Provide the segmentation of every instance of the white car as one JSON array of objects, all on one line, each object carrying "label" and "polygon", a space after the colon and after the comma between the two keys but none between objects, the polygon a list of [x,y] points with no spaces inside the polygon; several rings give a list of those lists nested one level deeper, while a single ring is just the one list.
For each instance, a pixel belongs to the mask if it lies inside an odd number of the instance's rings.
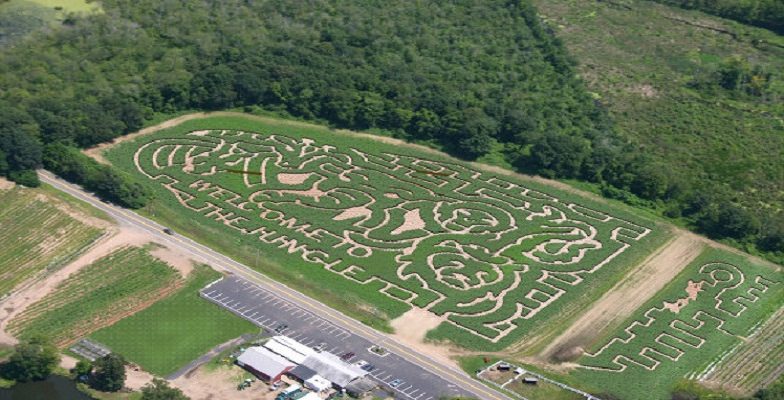
[{"label": "white car", "polygon": [[359,362],[354,363],[354,366],[361,368],[367,365],[368,363],[368,362],[364,360],[357,361]]}]

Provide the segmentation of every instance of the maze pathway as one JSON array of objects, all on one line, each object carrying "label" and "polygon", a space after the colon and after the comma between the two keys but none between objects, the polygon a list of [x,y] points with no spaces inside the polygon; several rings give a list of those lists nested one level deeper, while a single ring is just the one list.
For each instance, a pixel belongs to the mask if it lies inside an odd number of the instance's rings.
[{"label": "maze pathway", "polygon": [[652,232],[648,227],[542,193],[512,179],[501,178],[457,163],[386,152],[371,152],[352,147],[339,148],[307,138],[231,130],[199,130],[177,137],[152,139],[134,153],[134,164],[141,173],[159,183],[184,207],[234,229],[240,235],[246,235],[356,283],[380,288],[382,294],[444,317],[451,324],[490,342],[497,342],[516,330],[520,322],[534,319],[569,291],[578,290],[594,273]]},{"label": "maze pathway", "polygon": [[583,368],[602,371],[621,372],[630,367],[641,367],[652,372],[664,364],[677,362],[686,354],[700,352],[707,342],[719,335],[729,337],[744,337],[747,333],[748,324],[736,323],[748,310],[773,289],[781,290],[782,282],[771,280],[759,275],[747,275],[738,266],[722,262],[712,262],[700,266],[695,278],[686,282],[684,290],[685,296],[669,301],[662,301],[659,306],[648,309],[642,316],[625,327],[619,336],[612,339],[596,351],[585,355],[580,361]]}]

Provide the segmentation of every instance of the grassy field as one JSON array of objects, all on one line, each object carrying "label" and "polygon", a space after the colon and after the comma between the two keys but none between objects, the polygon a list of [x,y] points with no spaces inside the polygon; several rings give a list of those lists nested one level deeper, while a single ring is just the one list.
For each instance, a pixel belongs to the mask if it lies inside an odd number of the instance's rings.
[{"label": "grassy field", "polygon": [[589,387],[599,388],[627,399],[668,399],[671,386],[681,378],[697,378],[720,362],[731,349],[753,334],[763,321],[784,305],[784,281],[781,269],[754,264],[739,255],[716,249],[707,249],[663,290],[637,311],[633,317],[609,338],[598,344],[577,361],[581,367],[573,371],[569,376]]},{"label": "grassy field", "polygon": [[[762,210],[761,218],[768,212],[781,212],[784,201],[784,134],[784,104],[780,98],[751,96],[699,89],[693,84],[726,64],[727,60],[736,57],[770,72],[784,70],[784,38],[769,31],[750,27],[697,12],[670,7],[643,0],[606,1],[534,0],[541,15],[556,32],[579,63],[579,72],[595,95],[608,109],[620,133],[644,144],[647,151],[666,165],[670,174],[690,182],[691,187],[723,187],[748,208]],[[781,75],[772,85],[783,85]]]},{"label": "grassy field", "polygon": [[199,297],[198,291],[207,284],[219,278],[220,274],[206,267],[201,266],[194,269],[184,286],[171,296],[136,314],[94,333],[91,338],[104,344],[130,361],[140,365],[144,370],[162,376],[172,373],[217,345],[245,334],[258,332],[258,327]]},{"label": "grassy field", "polygon": [[16,336],[24,338],[36,334],[44,334],[61,346],[67,345],[77,339],[143,308],[168,295],[182,283],[178,273],[168,265],[151,256],[145,249],[136,247],[126,247],[100,259],[69,277],[43,298],[29,307],[9,323],[9,331]]},{"label": "grassy field", "polygon": [[6,2],[0,1],[0,48],[13,43],[38,30],[55,26],[61,23],[69,13],[84,13],[101,12],[100,2],[81,0],[11,0]]},{"label": "grassy field", "polygon": [[506,174],[478,170],[475,166],[429,152],[290,121],[231,117],[213,117],[192,121],[118,146],[105,155],[113,164],[139,176],[157,193],[157,200],[145,213],[276,278],[378,327],[412,307],[425,307],[449,320],[429,335],[435,339],[448,339],[470,348],[500,349],[528,334],[546,338],[581,310],[667,237],[666,231],[647,219],[561,190]]},{"label": "grassy field", "polygon": [[[0,296],[5,296],[18,285],[42,273],[59,268],[99,237],[103,233],[100,229],[89,226],[58,209],[58,201],[66,201],[63,195],[54,195],[47,189],[30,189],[17,187],[10,190],[0,190],[0,228],[0,242],[2,246],[0,253]],[[89,209],[70,198],[69,206],[85,211]]]}]

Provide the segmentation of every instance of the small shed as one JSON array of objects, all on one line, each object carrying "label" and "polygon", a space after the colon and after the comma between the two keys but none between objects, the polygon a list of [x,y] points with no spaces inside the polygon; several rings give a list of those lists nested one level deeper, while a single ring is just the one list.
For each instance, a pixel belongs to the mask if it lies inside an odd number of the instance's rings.
[{"label": "small shed", "polygon": [[523,379],[523,383],[530,385],[534,385],[538,384],[539,379],[535,377],[524,377]]},{"label": "small shed", "polygon": [[272,382],[279,380],[282,375],[294,368],[294,364],[282,357],[262,347],[249,347],[236,359],[236,364],[248,370],[263,381]]},{"label": "small shed", "polygon": [[333,383],[319,375],[314,375],[306,380],[304,382],[305,387],[312,390],[316,392],[321,392],[331,388]]}]

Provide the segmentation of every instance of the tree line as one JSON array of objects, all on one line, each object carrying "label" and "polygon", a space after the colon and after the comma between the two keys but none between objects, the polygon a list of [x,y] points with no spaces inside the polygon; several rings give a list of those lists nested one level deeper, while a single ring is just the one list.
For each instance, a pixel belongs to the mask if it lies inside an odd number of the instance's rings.
[{"label": "tree line", "polygon": [[[664,208],[666,216],[683,219],[694,228],[717,238],[727,238],[769,251],[782,251],[784,239],[784,218],[780,212],[764,218],[735,199],[731,191],[709,183],[699,185],[668,173],[667,165],[629,139],[616,133],[602,103],[592,97],[576,74],[574,61],[527,0],[505,0],[429,4],[381,1],[248,2],[244,1],[104,0],[104,14],[69,19],[68,27],[39,35],[1,51],[0,78],[0,172],[21,183],[35,180],[29,171],[45,164],[71,179],[88,178],[128,205],[142,206],[149,196],[122,175],[93,164],[61,146],[87,147],[139,129],[151,116],[196,109],[261,108],[285,115],[326,122],[337,127],[355,129],[381,129],[403,139],[428,144],[468,160],[488,156],[504,159],[520,171],[551,177],[577,179],[597,183],[605,196],[642,206]],[[694,82],[745,95],[765,95],[774,76],[758,74],[741,63]]]},{"label": "tree line", "polygon": [[[61,360],[61,354],[48,338],[43,336],[34,336],[22,340],[15,347],[9,358],[0,364],[0,378],[17,382],[43,381],[54,373]],[[126,374],[125,367],[127,363],[121,355],[110,353],[91,362],[83,359],[78,361],[75,367],[70,370],[70,377],[78,382],[86,383],[89,387],[104,392],[117,392],[125,386]],[[141,389],[141,400],[185,400],[189,399],[179,389],[170,387],[165,380],[155,378]]]}]

